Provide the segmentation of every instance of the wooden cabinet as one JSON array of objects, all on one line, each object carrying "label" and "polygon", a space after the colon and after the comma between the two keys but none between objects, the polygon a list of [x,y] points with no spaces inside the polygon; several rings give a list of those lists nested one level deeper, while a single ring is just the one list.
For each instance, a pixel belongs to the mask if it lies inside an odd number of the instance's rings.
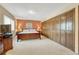
[{"label": "wooden cabinet", "polygon": [[0,54],[4,53],[3,52],[3,48],[2,39],[1,33],[0,36]]},{"label": "wooden cabinet", "polygon": [[5,52],[13,48],[12,43],[12,38],[4,38],[3,41],[3,46],[4,52]]},{"label": "wooden cabinet", "polygon": [[62,14],[61,16],[61,20],[60,29],[60,34],[61,38],[59,39],[61,39],[60,44],[64,45],[65,47],[66,43],[66,14]]},{"label": "wooden cabinet", "polygon": [[67,13],[66,22],[66,47],[67,47],[74,51],[75,45],[75,40],[74,35],[75,37],[74,33],[75,35],[74,28],[75,30],[74,25],[75,22],[74,17],[74,13],[75,15],[74,10],[71,11]]},{"label": "wooden cabinet", "polygon": [[13,48],[12,43],[12,38],[11,29],[11,25],[10,24],[8,25],[0,25],[0,42],[2,43],[3,47],[3,53],[4,53]]},{"label": "wooden cabinet", "polygon": [[2,36],[4,35],[0,35],[0,42],[3,46],[2,49],[3,49],[2,53],[4,53],[13,48],[12,43],[12,38],[11,37],[5,38]]},{"label": "wooden cabinet", "polygon": [[50,25],[46,24],[49,22],[45,21],[46,22],[42,23],[42,27],[43,25],[42,30],[42,34],[46,36],[46,37],[50,36],[48,34],[49,31],[48,28],[49,30],[48,26]]},{"label": "wooden cabinet", "polygon": [[48,37],[52,40],[61,44],[62,45],[63,45],[68,48],[74,51],[75,49],[75,37],[74,39],[75,34],[74,29],[75,29],[74,25],[75,19],[75,9],[71,10],[67,12],[57,16],[46,21],[42,23],[43,28],[42,33]]},{"label": "wooden cabinet", "polygon": [[55,41],[59,43],[60,43],[60,16],[57,16],[54,21],[55,21]]}]

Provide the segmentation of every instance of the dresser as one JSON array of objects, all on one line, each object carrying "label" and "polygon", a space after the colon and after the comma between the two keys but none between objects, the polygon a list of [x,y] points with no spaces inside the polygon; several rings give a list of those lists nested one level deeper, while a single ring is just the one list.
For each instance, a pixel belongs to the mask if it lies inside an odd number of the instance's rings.
[{"label": "dresser", "polygon": [[3,53],[5,53],[9,50],[13,48],[12,43],[12,36],[8,36],[7,34],[7,36],[2,34],[0,34],[0,50],[1,48],[0,54]]},{"label": "dresser", "polygon": [[3,52],[3,47],[2,40],[2,36],[0,32],[0,54],[4,53]]}]

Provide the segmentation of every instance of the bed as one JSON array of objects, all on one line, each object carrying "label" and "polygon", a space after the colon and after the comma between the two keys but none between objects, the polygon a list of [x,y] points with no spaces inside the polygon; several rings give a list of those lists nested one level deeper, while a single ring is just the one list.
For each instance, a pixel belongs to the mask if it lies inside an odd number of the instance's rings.
[{"label": "bed", "polygon": [[36,39],[40,38],[41,40],[41,35],[39,31],[35,31],[37,30],[33,28],[26,28],[25,30],[24,28],[22,32],[18,32],[17,35],[17,42],[19,40],[23,40],[32,39]]}]

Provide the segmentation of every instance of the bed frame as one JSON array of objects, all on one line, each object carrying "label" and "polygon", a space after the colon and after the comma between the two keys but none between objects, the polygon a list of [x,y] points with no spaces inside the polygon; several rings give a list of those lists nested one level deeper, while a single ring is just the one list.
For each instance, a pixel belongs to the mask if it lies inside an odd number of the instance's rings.
[{"label": "bed frame", "polygon": [[19,31],[17,34],[17,41],[22,40],[34,39],[38,39],[39,37],[41,40],[41,33],[40,32],[36,33],[27,33],[21,34]]}]

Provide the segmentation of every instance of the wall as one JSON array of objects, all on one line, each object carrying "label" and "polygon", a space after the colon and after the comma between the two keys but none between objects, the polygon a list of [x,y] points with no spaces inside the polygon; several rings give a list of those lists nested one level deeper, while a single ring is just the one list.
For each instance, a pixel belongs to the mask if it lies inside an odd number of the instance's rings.
[{"label": "wall", "polygon": [[74,51],[75,51],[75,36],[74,38],[75,34],[75,29],[74,31],[75,27],[75,23],[74,25],[75,21],[75,9],[74,9],[72,10],[71,10],[67,12],[61,14],[46,21],[42,23],[42,33],[49,38],[54,41]]},{"label": "wall", "polygon": [[4,21],[3,16],[5,15],[9,17],[14,20],[14,16],[10,13],[3,7],[0,5],[0,24],[3,24]]},{"label": "wall", "polygon": [[[77,15],[78,18],[78,43],[79,41],[79,5],[78,8],[78,12],[77,10],[78,16]],[[78,55],[79,53],[79,42],[78,44]]]},{"label": "wall", "polygon": [[[22,31],[22,29],[26,27],[27,23],[31,22],[32,23],[32,27],[36,29],[36,30],[41,30],[41,21],[37,21],[29,20],[17,19],[16,24],[16,28],[17,26],[16,31]],[[39,29],[38,28],[39,26]]]},{"label": "wall", "polygon": [[76,5],[75,8],[75,53],[79,54],[77,53],[79,53],[78,48],[79,48],[78,45],[79,41],[78,43],[78,5]]}]

